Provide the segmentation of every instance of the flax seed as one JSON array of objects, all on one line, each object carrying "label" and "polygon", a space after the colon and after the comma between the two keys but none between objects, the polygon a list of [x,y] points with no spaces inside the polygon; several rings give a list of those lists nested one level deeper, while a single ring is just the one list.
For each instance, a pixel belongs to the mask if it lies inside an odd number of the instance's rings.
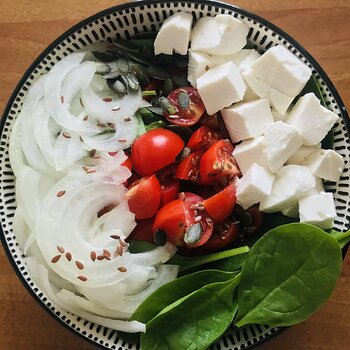
[{"label": "flax seed", "polygon": [[87,277],[82,275],[81,275],[77,277],[79,280],[83,281],[87,281]]},{"label": "flax seed", "polygon": [[68,251],[65,255],[66,259],[70,262],[72,259],[72,254],[69,252]]},{"label": "flax seed", "polygon": [[56,263],[60,260],[61,256],[62,255],[58,255],[54,256],[51,260],[51,263]]},{"label": "flax seed", "polygon": [[84,269],[84,265],[79,261],[75,261],[75,263],[78,269],[83,270]]},{"label": "flax seed", "polygon": [[57,193],[56,195],[58,198],[63,196],[66,192],[65,190],[62,190],[58,192]]},{"label": "flax seed", "polygon": [[57,249],[59,253],[63,254],[65,251],[63,247],[59,246],[57,246]]},{"label": "flax seed", "polygon": [[123,266],[121,266],[117,268],[120,272],[125,272],[128,270]]}]

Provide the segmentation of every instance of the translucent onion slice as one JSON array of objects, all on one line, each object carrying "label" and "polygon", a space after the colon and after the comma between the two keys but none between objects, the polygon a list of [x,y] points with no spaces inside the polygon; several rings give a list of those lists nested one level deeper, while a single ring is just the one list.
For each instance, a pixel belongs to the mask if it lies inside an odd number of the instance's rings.
[{"label": "translucent onion slice", "polygon": [[[95,62],[85,62],[81,64],[81,62],[85,54],[83,51],[78,53],[74,53],[67,56],[57,63],[54,66],[47,75],[47,79],[45,85],[45,90],[44,97],[47,110],[59,125],[68,130],[79,132],[98,132],[98,128],[96,126],[84,121],[72,113],[69,108],[69,103],[64,101],[71,101],[75,95],[88,86],[94,75],[96,67]],[[63,81],[65,81],[64,87],[68,90],[66,91],[63,90]]]},{"label": "translucent onion slice", "polygon": [[72,313],[79,317],[94,323],[99,324],[105,327],[125,332],[134,333],[145,332],[146,328],[144,324],[137,321],[126,321],[110,319],[111,318],[97,316],[89,312],[83,310],[67,302],[65,302],[61,299],[57,297],[58,290],[50,283],[48,271],[43,265],[37,263],[36,258],[26,258],[26,262],[30,276],[36,284],[51,301],[59,307]]},{"label": "translucent onion slice", "polygon": [[30,166],[42,173],[53,176],[55,175],[55,171],[46,160],[42,154],[40,149],[35,140],[33,129],[33,117],[43,96],[46,76],[42,76],[33,83],[24,101],[21,112],[18,118],[20,122],[22,131],[21,136],[21,142],[22,150]]},{"label": "translucent onion slice", "polygon": [[22,129],[19,118],[18,117],[14,123],[11,133],[11,136],[9,142],[9,156],[11,167],[15,175],[15,177],[21,167],[22,166],[27,164],[27,162],[24,154],[22,150],[21,140],[22,136]]},{"label": "translucent onion slice", "polygon": [[137,135],[138,123],[136,117],[132,116],[122,120],[117,123],[114,123],[115,130],[111,133],[106,134],[102,133],[92,136],[81,134],[84,141],[90,148],[95,149],[102,151],[108,152],[113,152],[125,149],[131,146]]},{"label": "translucent onion slice", "polygon": [[21,206],[17,206],[13,220],[13,230],[14,236],[15,236],[18,243],[20,249],[23,251],[26,243],[30,235],[30,230],[25,220],[24,219]]},{"label": "translucent onion slice", "polygon": [[[140,92],[127,94],[121,98],[115,93],[108,89],[108,96],[105,89],[103,89],[102,96],[97,95],[93,90],[91,86],[89,86],[84,90],[82,92],[81,97],[85,108],[89,116],[90,116],[101,122],[112,122],[116,124],[124,120],[125,117],[132,117],[142,105],[143,103],[142,97]],[[107,86],[105,82],[105,86]]]}]

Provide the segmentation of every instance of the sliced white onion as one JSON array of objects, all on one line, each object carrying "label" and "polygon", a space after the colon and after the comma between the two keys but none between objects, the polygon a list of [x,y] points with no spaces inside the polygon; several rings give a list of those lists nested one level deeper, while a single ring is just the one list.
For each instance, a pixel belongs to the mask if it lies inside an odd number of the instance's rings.
[{"label": "sliced white onion", "polygon": [[94,323],[99,324],[105,327],[125,332],[134,333],[145,332],[146,328],[144,324],[137,321],[128,321],[116,320],[105,317],[96,316],[86,311],[80,309],[68,303],[62,302],[64,301],[57,297],[58,292],[50,282],[49,278],[48,271],[45,267],[40,264],[36,262],[35,258],[26,258],[26,262],[28,267],[29,273],[31,277],[36,284],[51,301],[53,303],[65,310],[69,311],[77,316],[87,320]]},{"label": "sliced white onion", "polygon": [[11,136],[9,142],[9,156],[11,167],[15,176],[18,172],[21,166],[26,165],[27,163],[25,156],[22,150],[21,137],[22,139],[22,131],[21,122],[19,118],[17,118],[14,123],[11,133]]},{"label": "sliced white onion", "polygon": [[21,250],[24,251],[25,244],[28,239],[30,235],[30,230],[25,220],[24,219],[21,206],[17,206],[13,220],[13,232],[16,239]]},{"label": "sliced white onion", "polygon": [[[116,124],[124,120],[125,117],[132,117],[141,106],[143,103],[142,97],[140,92],[127,94],[121,98],[110,90],[108,92],[108,96],[98,96],[93,90],[91,86],[89,86],[84,90],[82,92],[81,96],[85,108],[89,116],[90,116],[101,122],[112,122]],[[107,102],[103,99],[107,97],[112,99],[111,102],[108,98]],[[106,95],[105,89],[102,94]]]},{"label": "sliced white onion", "polygon": [[[85,53],[80,52],[68,55],[56,64],[47,75],[47,79],[45,85],[45,90],[44,97],[47,110],[59,125],[68,130],[79,132],[96,132],[99,130],[96,126],[84,121],[71,113],[69,109],[69,104],[64,101],[71,101],[75,95],[88,86],[94,75],[96,67],[95,62],[85,62],[81,64],[81,62],[84,57]],[[64,87],[69,90],[67,91],[62,90],[63,82],[65,81]]]}]

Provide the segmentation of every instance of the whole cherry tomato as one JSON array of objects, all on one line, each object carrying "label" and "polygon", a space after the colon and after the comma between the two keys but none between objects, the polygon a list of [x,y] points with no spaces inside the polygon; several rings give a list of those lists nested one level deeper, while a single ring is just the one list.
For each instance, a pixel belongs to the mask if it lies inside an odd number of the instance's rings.
[{"label": "whole cherry tomato", "polygon": [[165,129],[159,128],[148,131],[139,137],[133,144],[131,150],[131,154],[133,166],[137,173],[142,176],[148,176],[153,174],[164,167],[174,162],[177,155],[180,153],[184,146],[183,140],[175,133]]},{"label": "whole cherry tomato", "polygon": [[136,219],[144,219],[152,217],[158,209],[160,204],[161,194],[161,190],[159,182],[156,176],[152,175],[153,176],[142,178],[133,182],[130,186],[129,190],[126,195],[130,211],[134,213]]},{"label": "whole cherry tomato", "polygon": [[165,114],[165,118],[174,125],[190,126],[195,124],[201,117],[205,111],[205,108],[197,89],[190,87],[182,87],[176,89],[170,93],[167,97],[169,103],[170,103]]}]

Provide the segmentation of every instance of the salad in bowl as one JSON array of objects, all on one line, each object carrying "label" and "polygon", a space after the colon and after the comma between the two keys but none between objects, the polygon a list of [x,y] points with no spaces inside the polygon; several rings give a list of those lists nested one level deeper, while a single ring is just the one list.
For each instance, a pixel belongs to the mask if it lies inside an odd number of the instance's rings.
[{"label": "salad in bowl", "polygon": [[293,325],[306,319],[326,301],[334,289],[342,264],[342,249],[350,241],[350,232],[334,229],[337,212],[333,194],[325,189],[324,183],[339,183],[345,167],[344,157],[332,149],[333,129],[340,117],[327,107],[311,68],[283,45],[272,46],[263,52],[250,45],[248,24],[230,15],[203,16],[197,20],[190,11],[179,11],[168,15],[158,31],[142,31],[127,38],[118,37],[69,53],[32,83],[11,132],[9,150],[11,167],[16,178],[16,209],[13,221],[13,231],[22,252],[28,274],[52,304],[80,318],[113,330],[129,343],[141,343],[141,349],[206,349],[232,327],[239,328],[253,324],[281,327]]}]

